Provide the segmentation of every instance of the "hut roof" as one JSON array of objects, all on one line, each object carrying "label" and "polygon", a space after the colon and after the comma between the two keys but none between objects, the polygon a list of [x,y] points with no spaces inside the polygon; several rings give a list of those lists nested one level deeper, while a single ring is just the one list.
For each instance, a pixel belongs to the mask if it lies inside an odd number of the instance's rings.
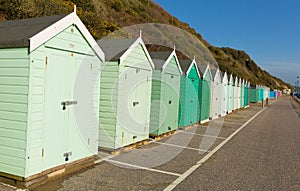
[{"label": "hut roof", "polygon": [[106,39],[102,40],[102,39],[97,42],[98,44],[104,52],[105,53],[105,57],[107,61],[118,61],[123,54],[132,46],[137,39]]},{"label": "hut roof", "polygon": [[29,38],[42,31],[51,25],[65,17],[67,15],[56,15],[54,16],[49,16],[37,18],[24,19],[18,20],[12,20],[1,22],[0,23],[0,48],[26,47],[30,46],[29,45]]},{"label": "hut roof", "polygon": [[157,70],[161,70],[163,67],[163,66],[168,58],[169,58],[172,52],[151,52],[149,53],[154,63],[156,71]]},{"label": "hut roof", "polygon": [[68,27],[74,24],[80,31],[84,37],[100,59],[104,61],[104,54],[92,36],[79,18],[74,10],[74,12],[67,15],[59,15],[36,18],[25,19],[0,22],[0,48],[29,47],[29,52],[31,52],[64,30]]}]

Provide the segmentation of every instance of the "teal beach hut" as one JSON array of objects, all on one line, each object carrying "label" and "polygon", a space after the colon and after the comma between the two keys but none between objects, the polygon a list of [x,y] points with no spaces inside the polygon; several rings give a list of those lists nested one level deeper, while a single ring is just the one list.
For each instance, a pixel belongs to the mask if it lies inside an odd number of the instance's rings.
[{"label": "teal beach hut", "polygon": [[155,66],[152,76],[152,90],[151,103],[150,126],[150,136],[158,136],[165,133],[178,129],[178,117],[179,104],[180,84],[180,80],[182,72],[176,55],[175,50],[172,52],[151,52],[150,55],[152,59]]},{"label": "teal beach hut", "polygon": [[212,77],[209,65],[198,64],[198,67],[200,71],[200,74],[202,74],[201,79],[199,85],[200,85],[199,92],[199,96],[200,114],[200,124],[202,124],[209,121],[210,108],[211,84]]},{"label": "teal beach hut", "polygon": [[179,112],[178,119],[179,127],[184,127],[192,125],[198,123],[199,119],[199,103],[198,98],[199,84],[200,74],[195,59],[193,60],[180,60],[180,66],[182,70],[183,74],[181,77],[180,89],[180,93]]},{"label": "teal beach hut", "polygon": [[262,85],[256,85],[258,86],[257,89],[259,89],[259,102],[263,101],[264,99],[264,89]]},{"label": "teal beach hut", "polygon": [[227,92],[228,90],[227,99],[227,112],[230,113],[233,111],[234,101],[234,83],[233,76],[234,75],[230,74],[228,83],[228,88]]},{"label": "teal beach hut", "polygon": [[245,92],[244,86],[245,88],[245,83],[244,79],[241,79],[241,97],[240,104],[240,108],[244,108],[244,95],[245,97],[244,92],[245,94],[244,90]]},{"label": "teal beach hut", "polygon": [[105,65],[101,71],[100,96],[100,116],[99,139],[99,147],[107,149],[115,149],[139,142],[149,138],[149,133],[151,97],[152,79],[152,70],[154,69],[154,65],[141,37],[141,36],[135,39],[108,39],[98,41],[99,46],[102,48],[106,55]]},{"label": "teal beach hut", "polygon": [[72,14],[0,22],[0,156],[0,174],[17,180],[21,182],[32,182],[39,181],[38,177],[45,176],[54,171],[64,172],[66,166],[84,161],[83,159],[93,158],[98,152],[97,132],[98,134],[99,81],[98,77],[101,64],[104,60],[104,54],[74,11]]},{"label": "teal beach hut", "polygon": [[252,103],[256,103],[261,101],[260,90],[259,86],[257,85],[250,84],[249,92],[251,93],[249,93],[250,97],[250,102]]},{"label": "teal beach hut", "polygon": [[245,108],[249,107],[249,87],[250,83],[246,81],[244,87],[244,106]]}]

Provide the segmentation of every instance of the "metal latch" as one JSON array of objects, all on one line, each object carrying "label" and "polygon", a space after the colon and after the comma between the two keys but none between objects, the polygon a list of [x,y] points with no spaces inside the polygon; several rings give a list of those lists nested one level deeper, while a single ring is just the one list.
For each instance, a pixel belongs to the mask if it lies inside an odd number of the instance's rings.
[{"label": "metal latch", "polygon": [[64,107],[61,109],[66,110],[66,106],[73,105],[77,104],[77,101],[64,101],[66,102],[61,102],[61,105]]},{"label": "metal latch", "polygon": [[65,161],[69,161],[69,157],[72,156],[72,152],[67,152],[66,154],[65,152],[63,156],[65,157]]}]

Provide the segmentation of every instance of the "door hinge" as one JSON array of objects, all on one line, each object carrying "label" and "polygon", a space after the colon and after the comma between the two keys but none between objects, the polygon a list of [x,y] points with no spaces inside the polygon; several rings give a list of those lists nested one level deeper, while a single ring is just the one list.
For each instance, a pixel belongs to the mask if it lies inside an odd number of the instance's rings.
[{"label": "door hinge", "polygon": [[45,64],[47,67],[48,63],[48,57],[46,57],[45,60]]},{"label": "door hinge", "polygon": [[44,156],[44,147],[42,150],[42,159]]}]

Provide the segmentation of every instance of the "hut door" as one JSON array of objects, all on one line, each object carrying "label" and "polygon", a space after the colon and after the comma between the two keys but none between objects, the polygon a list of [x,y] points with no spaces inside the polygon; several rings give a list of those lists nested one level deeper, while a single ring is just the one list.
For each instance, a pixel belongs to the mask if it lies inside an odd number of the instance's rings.
[{"label": "hut door", "polygon": [[70,125],[73,120],[72,109],[72,105],[77,104],[71,98],[72,96],[71,87],[74,82],[73,76],[74,74],[74,69],[72,61],[69,57],[62,55],[57,55],[51,54],[47,59],[45,71],[45,111],[44,116],[45,120],[44,129],[44,137],[43,160],[43,168],[44,170],[63,164],[67,161],[69,156],[65,155],[71,155],[67,149],[68,147],[68,132],[70,129]]},{"label": "hut door", "polygon": [[124,141],[122,141],[122,145],[131,143],[136,141],[139,139],[138,135],[144,135],[148,133],[149,112],[151,91],[149,93],[150,78],[146,79],[149,75],[149,71],[146,71],[138,68],[134,68],[126,67],[124,75],[125,75],[124,82],[119,82],[123,85],[121,88],[124,96],[122,96],[122,102],[119,101],[118,108],[123,111],[118,117],[121,121],[125,128],[131,128],[126,131],[131,134],[124,135]]}]

